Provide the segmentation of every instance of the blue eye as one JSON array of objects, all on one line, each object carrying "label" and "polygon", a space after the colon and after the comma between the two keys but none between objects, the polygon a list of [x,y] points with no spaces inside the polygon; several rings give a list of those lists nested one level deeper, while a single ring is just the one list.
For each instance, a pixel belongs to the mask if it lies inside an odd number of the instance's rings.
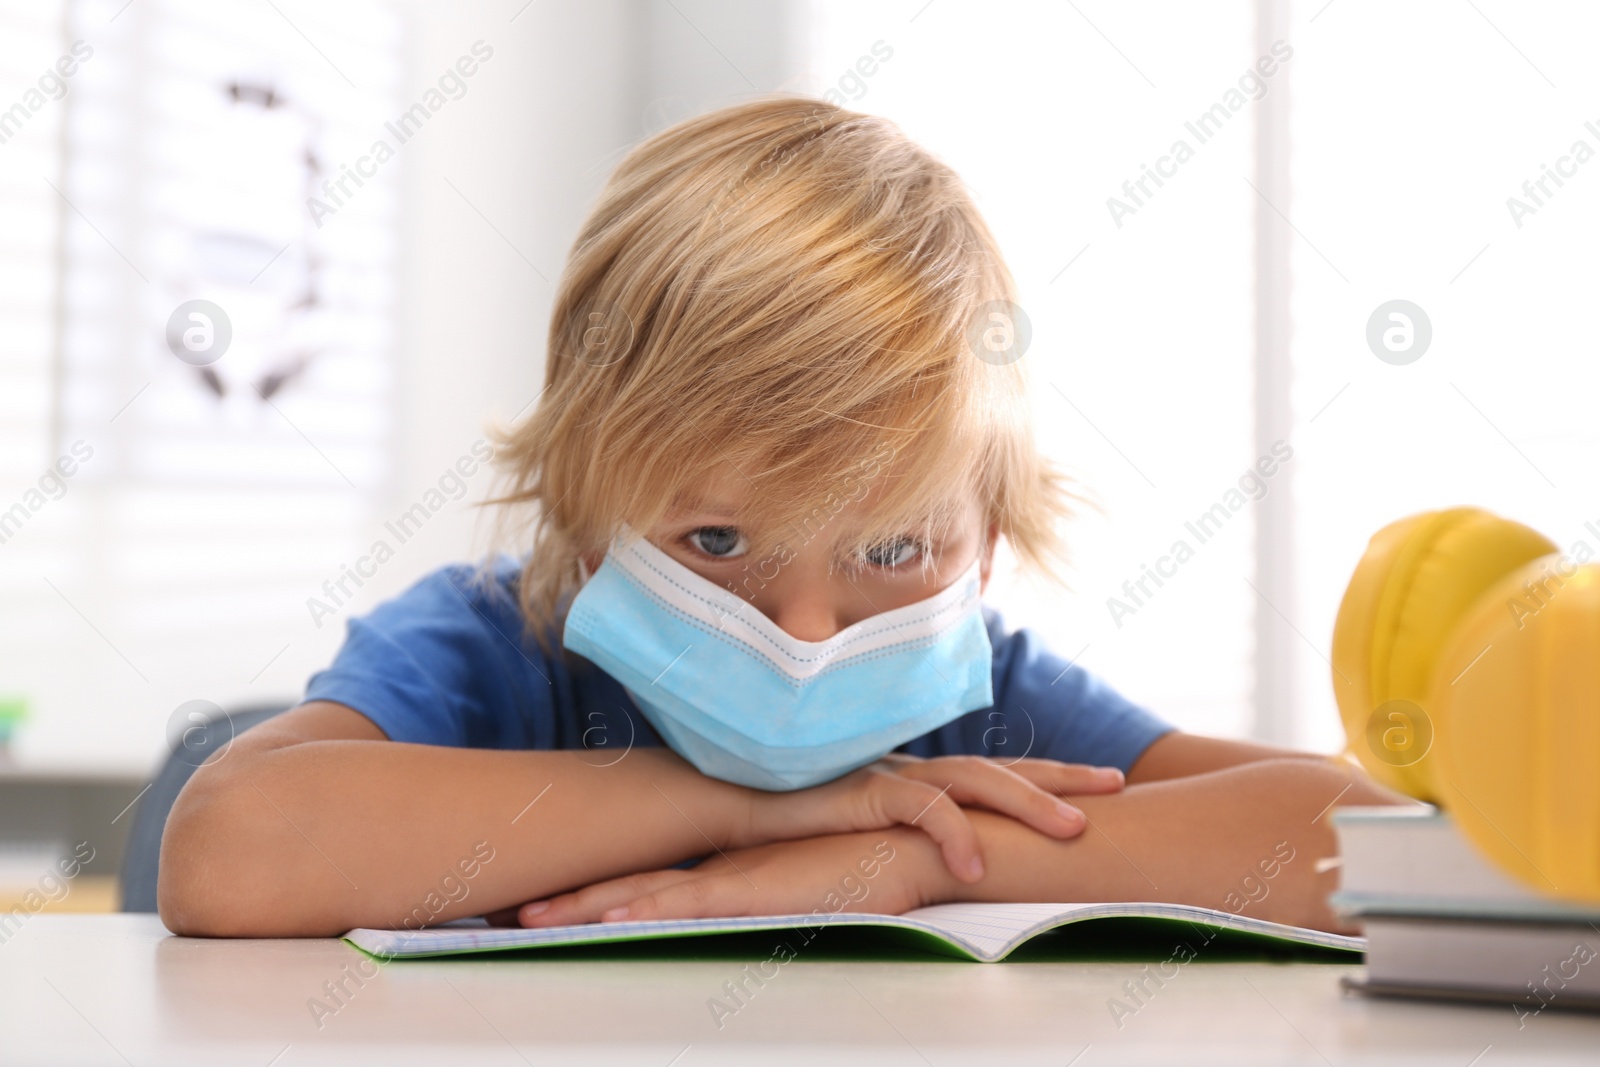
[{"label": "blue eye", "polygon": [[919,541],[908,537],[900,537],[873,547],[863,554],[866,561],[875,566],[890,568],[898,567],[915,559],[921,554],[922,546]]},{"label": "blue eye", "polygon": [[735,526],[708,526],[698,528],[690,532],[687,537],[692,545],[705,555],[720,559],[733,558],[743,554],[748,549],[743,536]]}]

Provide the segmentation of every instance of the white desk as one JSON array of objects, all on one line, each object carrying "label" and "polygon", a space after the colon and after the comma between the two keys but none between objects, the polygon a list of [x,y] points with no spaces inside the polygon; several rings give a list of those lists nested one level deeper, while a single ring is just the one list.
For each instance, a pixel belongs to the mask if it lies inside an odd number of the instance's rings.
[{"label": "white desk", "polygon": [[1435,1064],[1456,1067],[1600,1061],[1600,1019],[1546,1011],[1519,1030],[1511,1009],[1371,1001],[1339,993],[1337,978],[1355,967],[1190,962],[1119,1029],[1106,1003],[1139,968],[1126,964],[855,963],[799,959],[785,964],[719,1032],[706,1004],[740,968],[732,961],[538,961],[529,958],[386,963],[319,1028],[306,1002],[365,956],[337,941],[210,941],[173,938],[153,916],[55,916],[41,913],[0,948],[0,1064],[186,1064],[297,1067],[309,1064],[618,1064],[658,1067],[716,1064],[928,1065],[1021,1064],[1091,1067],[1113,1064]]}]

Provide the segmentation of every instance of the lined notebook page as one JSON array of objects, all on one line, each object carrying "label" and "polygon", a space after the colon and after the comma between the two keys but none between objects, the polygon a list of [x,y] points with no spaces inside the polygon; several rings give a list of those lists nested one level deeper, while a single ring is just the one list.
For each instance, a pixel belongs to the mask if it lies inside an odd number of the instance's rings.
[{"label": "lined notebook page", "polygon": [[995,962],[1034,936],[1051,928],[1089,919],[1119,917],[1167,918],[1269,936],[1298,943],[1359,951],[1366,949],[1364,939],[1282,925],[1209,909],[1171,904],[1143,903],[1059,904],[1053,903],[959,904],[935,905],[898,915],[840,913],[823,919],[811,914],[623,922],[523,929],[468,925],[436,927],[418,931],[361,929],[349,931],[344,939],[377,956],[415,957],[561,945],[623,941],[698,934],[842,925],[887,927],[916,930],[938,937],[977,960]]}]

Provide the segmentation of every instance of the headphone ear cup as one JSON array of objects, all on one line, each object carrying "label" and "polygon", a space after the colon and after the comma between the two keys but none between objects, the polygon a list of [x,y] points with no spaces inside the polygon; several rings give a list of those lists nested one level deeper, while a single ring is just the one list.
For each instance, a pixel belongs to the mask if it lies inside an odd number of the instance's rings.
[{"label": "headphone ear cup", "polygon": [[1600,564],[1578,566],[1566,557],[1551,555],[1527,563],[1495,583],[1472,608],[1440,657],[1434,681],[1437,735],[1435,773],[1443,805],[1480,852],[1535,891],[1587,903],[1600,902],[1600,704]]},{"label": "headphone ear cup", "polygon": [[1422,513],[1391,523],[1373,535],[1348,584],[1337,615],[1332,644],[1333,685],[1346,736],[1346,751],[1355,755],[1374,779],[1393,789],[1414,796],[1418,790],[1403,765],[1374,759],[1365,740],[1369,720],[1381,701],[1374,695],[1380,687],[1374,677],[1374,648],[1378,641],[1380,608],[1397,571],[1410,569],[1411,545],[1424,533],[1423,526],[1435,521],[1435,513]]},{"label": "headphone ear cup", "polygon": [[1349,749],[1376,780],[1407,795],[1434,802],[1437,796],[1430,753],[1435,733],[1430,690],[1441,650],[1470,605],[1495,581],[1528,561],[1555,551],[1555,545],[1532,529],[1478,508],[1462,507],[1418,514],[1391,524],[1374,535],[1348,586],[1336,621],[1333,645],[1334,686]]}]

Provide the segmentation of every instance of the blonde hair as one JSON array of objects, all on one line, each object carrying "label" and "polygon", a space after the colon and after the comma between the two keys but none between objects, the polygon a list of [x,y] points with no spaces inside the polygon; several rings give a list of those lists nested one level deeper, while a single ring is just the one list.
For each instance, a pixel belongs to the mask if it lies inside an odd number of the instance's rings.
[{"label": "blonde hair", "polygon": [[1077,497],[1035,447],[1022,365],[980,359],[968,337],[986,301],[1015,301],[1014,283],[991,235],[958,176],[886,120],[807,97],[767,96],[678,123],[635,146],[614,170],[571,250],[553,305],[543,388],[534,411],[514,426],[490,430],[503,476],[498,544],[531,545],[518,586],[524,622],[548,651],[563,597],[581,584],[580,555],[607,547],[623,522],[642,535],[715,472],[732,472],[745,490],[736,521],[749,538],[748,560],[766,558],[867,483],[882,493],[844,547],[852,557],[910,531],[934,541],[977,495],[988,522],[998,522],[1021,562],[1059,580],[1052,561],[1067,559],[1059,530]]}]

